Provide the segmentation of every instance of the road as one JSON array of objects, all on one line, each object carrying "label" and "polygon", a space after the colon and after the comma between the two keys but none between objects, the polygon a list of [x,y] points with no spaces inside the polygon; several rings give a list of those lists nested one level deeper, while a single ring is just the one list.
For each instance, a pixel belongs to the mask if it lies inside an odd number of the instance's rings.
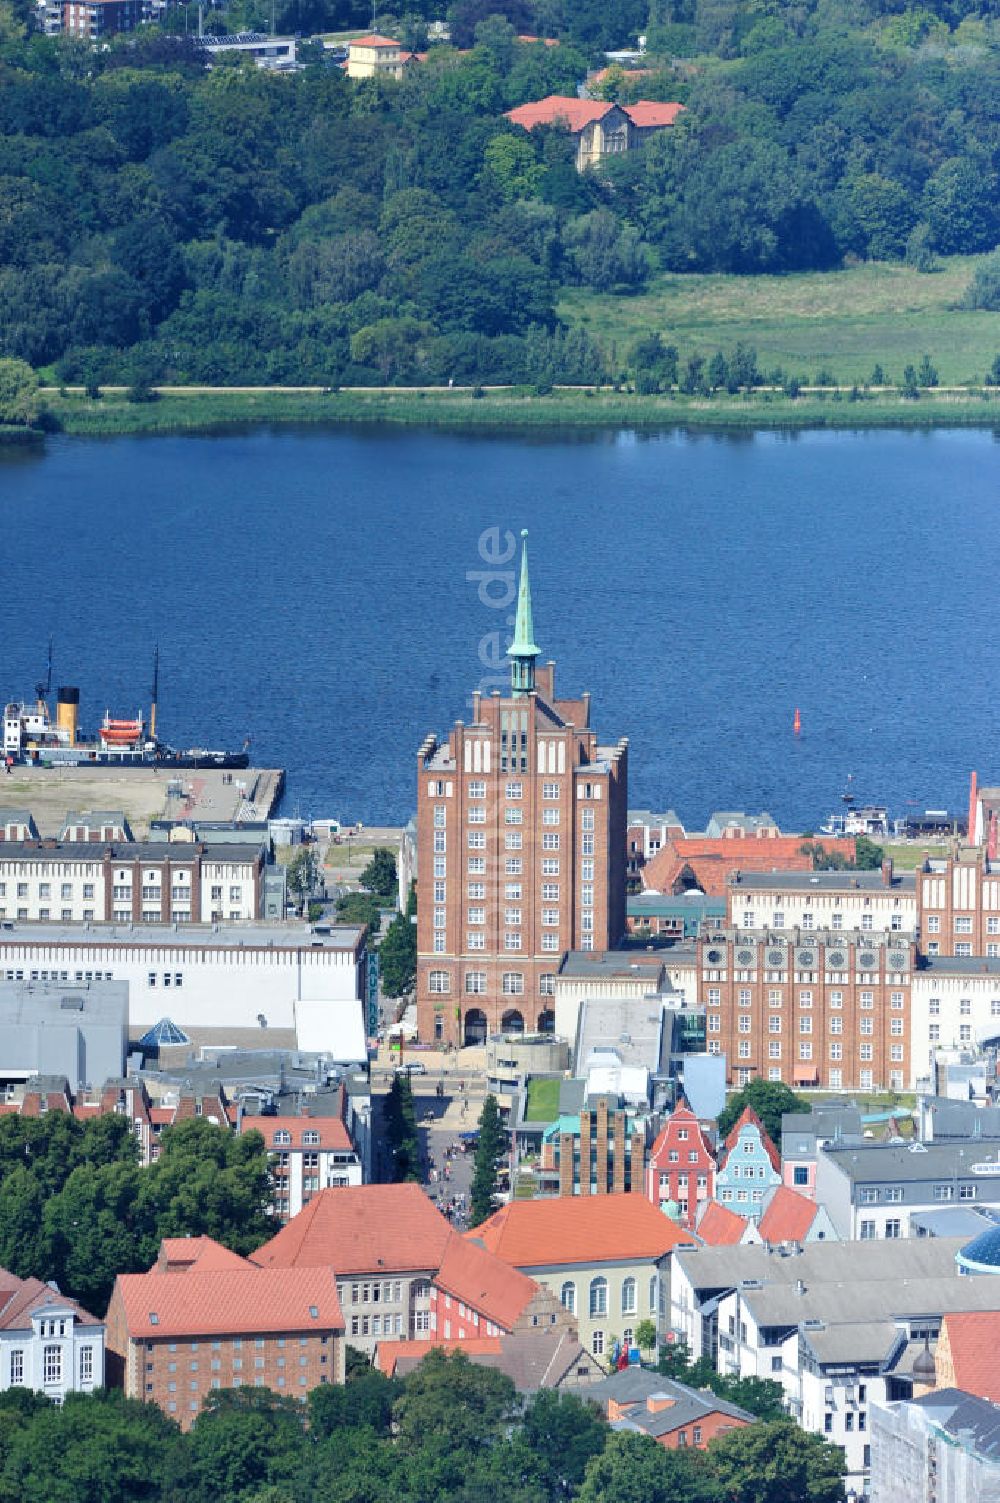
[{"label": "road", "polygon": [[[483,1078],[475,1076],[459,1076],[457,1071],[437,1071],[411,1078],[422,1160],[422,1185],[432,1201],[447,1213],[447,1205],[457,1195],[465,1196],[464,1211],[452,1217],[456,1227],[465,1228],[473,1170],[473,1154],[461,1151],[460,1134],[477,1127],[485,1092]],[[373,1172],[375,1180],[385,1182],[391,1175],[391,1165],[384,1128],[383,1110],[394,1071],[384,1068],[372,1069],[373,1135]],[[438,1083],[443,1087],[444,1095],[437,1096]]]}]

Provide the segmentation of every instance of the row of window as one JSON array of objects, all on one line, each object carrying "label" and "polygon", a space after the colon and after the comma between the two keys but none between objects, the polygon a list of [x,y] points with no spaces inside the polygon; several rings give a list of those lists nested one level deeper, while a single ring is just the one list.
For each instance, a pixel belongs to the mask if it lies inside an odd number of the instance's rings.
[{"label": "row of window", "polygon": [[[591,1318],[605,1316],[608,1312],[608,1280],[603,1276],[598,1276],[590,1281],[588,1293],[589,1314]],[[638,1287],[636,1278],[629,1276],[623,1280],[621,1288],[621,1314],[637,1314]],[[577,1285],[569,1280],[562,1284],[560,1291],[560,1301],[569,1313],[575,1315],[577,1310]],[[659,1278],[655,1274],[649,1278],[648,1291],[648,1310],[655,1314],[658,1308]]]},{"label": "row of window", "polygon": [[[43,1361],[42,1380],[45,1385],[62,1384],[64,1372],[64,1348],[58,1345],[46,1345],[43,1349]],[[84,1345],[78,1348],[78,1380],[81,1385],[94,1382],[94,1346]],[[11,1386],[20,1386],[25,1384],[25,1349],[13,1348],[9,1354],[9,1382]]]},{"label": "row of window", "polygon": [[[486,780],[470,780],[466,786],[467,795],[471,799],[481,799],[486,797]],[[505,785],[505,798],[514,800],[523,798],[523,783],[519,781],[507,781]],[[557,800],[560,796],[560,786],[558,782],[544,781],[542,785],[542,798],[548,800]]]},{"label": "row of window", "polygon": [[[954,921],[954,934],[973,934],[973,918],[969,916],[955,916]],[[941,934],[941,918],[937,915],[926,915],[924,922],[927,934]],[[986,932],[990,934],[1000,934],[1000,917],[987,917],[986,922]]]}]

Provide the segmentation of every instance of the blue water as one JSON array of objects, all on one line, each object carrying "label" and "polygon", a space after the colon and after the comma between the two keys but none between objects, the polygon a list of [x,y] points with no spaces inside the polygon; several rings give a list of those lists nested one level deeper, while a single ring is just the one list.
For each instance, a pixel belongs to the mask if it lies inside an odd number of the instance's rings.
[{"label": "blue water", "polygon": [[[55,682],[80,685],[82,721],[146,709],[154,643],[161,646],[160,734],[173,743],[236,746],[250,733],[254,763],[288,768],[287,810],[375,822],[405,820],[414,808],[416,751],[428,730],[446,731],[487,671],[479,657],[509,613],[483,605],[474,580],[483,530],[530,528],[536,636],[566,694],[592,690],[594,723],[606,739],[631,738],[630,804],[675,810],[694,828],[716,807],[767,809],[786,826],[810,828],[838,804],[849,773],[860,799],[962,809],[970,770],[1000,781],[997,600],[1000,554],[999,436],[982,430],[859,433],[473,436],[407,431],[352,432],[308,430],[191,438],[50,441],[43,452],[0,458],[0,696],[27,697],[42,674],[48,634],[55,636]],[[801,707],[803,735],[792,736],[794,707]]]}]

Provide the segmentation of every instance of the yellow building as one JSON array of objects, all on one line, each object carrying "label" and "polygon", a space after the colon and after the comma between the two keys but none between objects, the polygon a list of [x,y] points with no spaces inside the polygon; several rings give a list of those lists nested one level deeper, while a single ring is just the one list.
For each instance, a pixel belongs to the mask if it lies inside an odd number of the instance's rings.
[{"label": "yellow building", "polygon": [[404,65],[411,55],[403,49],[398,41],[376,34],[370,34],[352,41],[349,45],[346,69],[348,76],[353,79],[376,77],[401,78]]},{"label": "yellow building", "polygon": [[617,1341],[632,1345],[639,1322],[647,1319],[656,1325],[657,1345],[665,1332],[669,1307],[669,1253],[680,1244],[694,1245],[695,1237],[661,1213],[640,1193],[512,1201],[466,1236],[550,1290],[576,1319],[580,1340],[594,1356],[608,1360]]}]

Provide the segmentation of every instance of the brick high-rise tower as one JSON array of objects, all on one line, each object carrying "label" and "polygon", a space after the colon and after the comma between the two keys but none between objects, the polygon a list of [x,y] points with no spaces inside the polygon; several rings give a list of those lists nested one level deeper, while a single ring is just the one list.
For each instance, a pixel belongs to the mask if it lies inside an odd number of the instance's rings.
[{"label": "brick high-rise tower", "polygon": [[554,978],[566,950],[608,949],[625,931],[625,839],[627,792],[627,739],[603,748],[590,724],[590,693],[574,701],[555,698],[554,664],[537,665],[526,549],[524,541],[514,637],[507,654],[511,662],[511,693],[474,694],[472,723],[456,722],[446,743],[429,735],[418,753],[418,1021],[421,1040],[478,1044],[489,1032],[552,1030]]}]

